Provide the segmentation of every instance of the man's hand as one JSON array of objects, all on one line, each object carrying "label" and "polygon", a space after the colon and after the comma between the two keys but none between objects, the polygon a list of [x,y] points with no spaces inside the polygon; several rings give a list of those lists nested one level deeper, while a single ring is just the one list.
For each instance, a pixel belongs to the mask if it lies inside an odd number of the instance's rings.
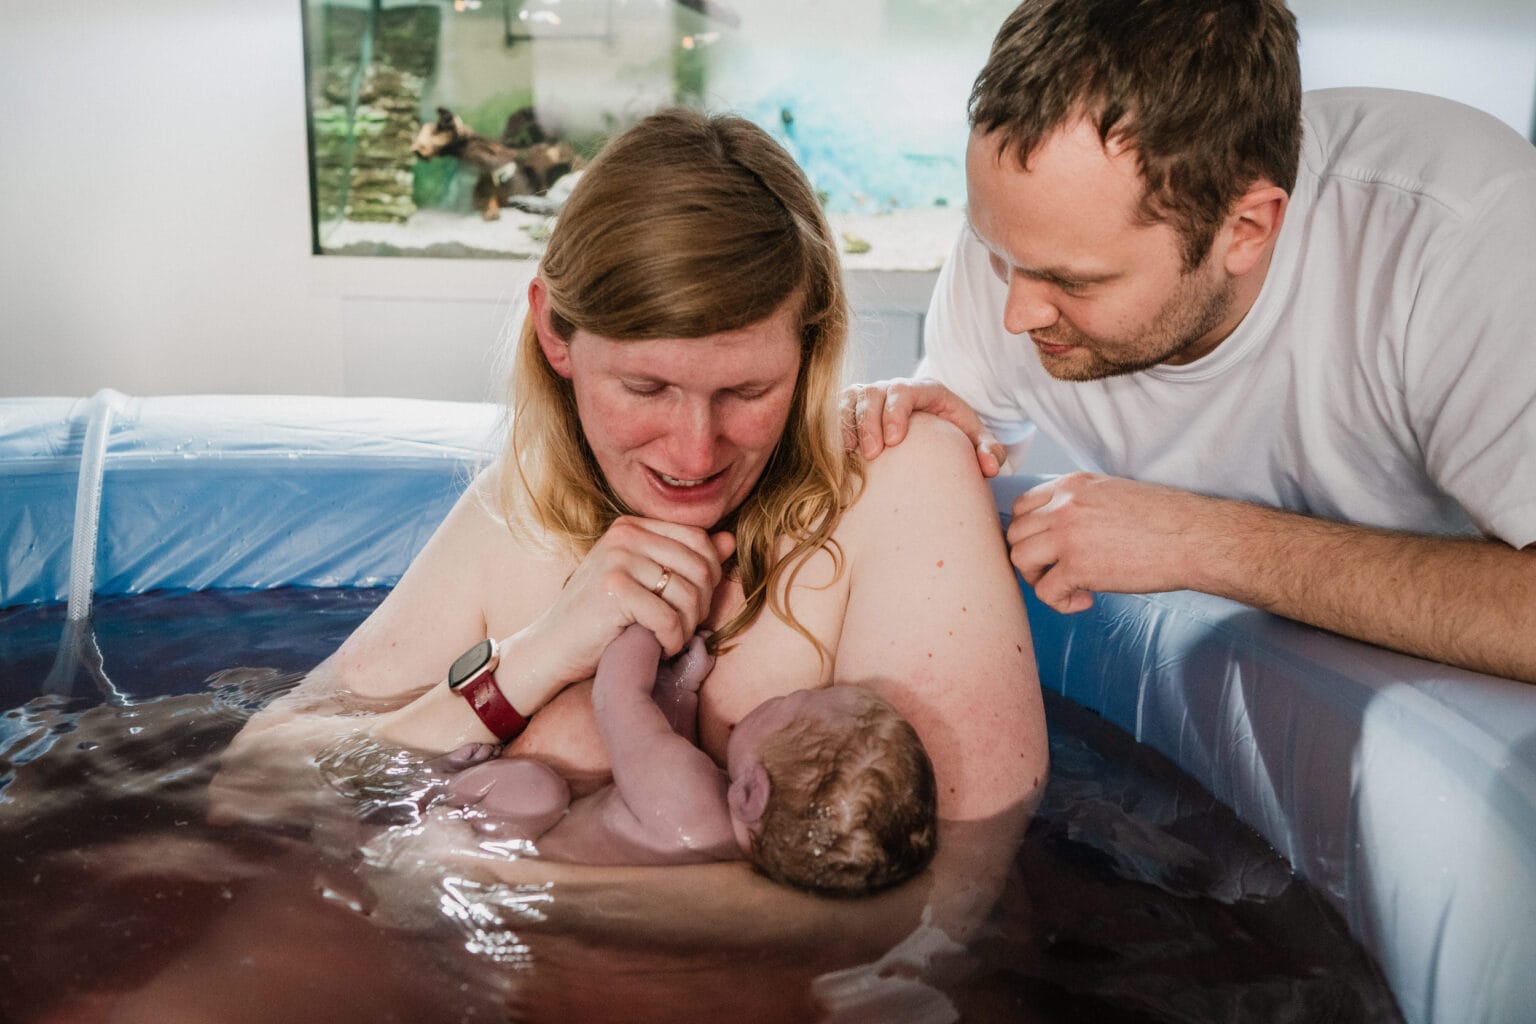
[{"label": "man's hand", "polygon": [[948,388],[933,379],[893,379],[861,385],[851,385],[842,392],[840,406],[845,448],[859,450],[866,460],[874,460],[885,447],[898,445],[905,439],[909,420],[914,412],[926,412],[951,422],[969,438],[976,450],[979,468],[986,478],[998,475],[1007,454],[1005,448],[983,425],[975,412]]},{"label": "man's hand", "polygon": [[1043,483],[1022,494],[1013,505],[1013,518],[1007,533],[1011,561],[1042,602],[1062,614],[1082,611],[1093,605],[1093,592],[1150,593],[1184,589],[1195,586],[1193,536],[1212,514],[1213,499],[1161,486],[1085,473],[1073,473]]}]

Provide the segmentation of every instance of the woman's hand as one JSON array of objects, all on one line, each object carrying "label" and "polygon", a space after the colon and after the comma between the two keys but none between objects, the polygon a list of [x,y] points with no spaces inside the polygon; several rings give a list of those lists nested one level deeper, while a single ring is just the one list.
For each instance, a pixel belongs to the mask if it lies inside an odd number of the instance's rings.
[{"label": "woman's hand", "polygon": [[683,650],[708,613],[722,576],[722,563],[735,551],[734,537],[728,533],[708,534],[702,529],[636,517],[617,518],[577,568],[552,606],[520,634],[521,642],[542,651],[539,661],[568,683],[591,678],[604,651],[630,624],[637,623],[653,633],[669,658]]},{"label": "woman's hand", "polygon": [[[630,624],[639,624],[656,636],[668,657],[684,650],[708,612],[722,575],[722,562],[734,552],[734,536],[650,519],[623,516],[614,522],[572,573],[550,607],[530,624],[503,640],[495,684],[522,715],[563,718],[570,724],[569,700],[564,715],[545,710],[563,691],[592,677],[605,650]],[[495,738],[463,700],[440,684],[399,710],[379,717],[369,730],[375,739],[433,753]],[[591,767],[591,745],[581,740],[589,730],[589,711],[577,712],[573,731],[554,729],[541,720],[540,737],[524,740],[517,751],[524,756],[537,756],[578,774],[577,763]],[[547,757],[544,742],[564,731],[570,734]]]},{"label": "woman's hand", "polygon": [[[496,683],[510,704],[525,716],[541,715],[538,740],[524,738],[517,752],[523,756],[538,756],[565,769],[590,762],[591,745],[582,741],[590,726],[588,710],[577,711],[574,731],[548,728],[549,707],[563,692],[593,677],[604,651],[633,623],[651,632],[669,657],[685,649],[708,612],[722,575],[722,562],[734,552],[734,536],[634,516],[617,519],[573,572],[551,606],[534,621],[502,641]],[[399,710],[379,717],[369,730],[376,739],[419,750],[442,753],[470,742],[485,742],[496,738],[458,696],[440,684]],[[568,731],[562,744],[548,752],[544,741]],[[570,719],[569,701],[567,711],[554,717]]]}]

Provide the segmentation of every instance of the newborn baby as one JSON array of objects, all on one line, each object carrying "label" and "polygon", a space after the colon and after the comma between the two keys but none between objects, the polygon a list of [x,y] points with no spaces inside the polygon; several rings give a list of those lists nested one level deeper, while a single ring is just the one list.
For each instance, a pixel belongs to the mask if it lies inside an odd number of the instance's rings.
[{"label": "newborn baby", "polygon": [[932,860],[936,843],[936,788],[929,758],[911,727],[882,697],[856,685],[806,689],[763,702],[737,724],[728,742],[725,771],[696,745],[698,689],[714,663],[698,636],[683,653],[663,666],[656,638],[641,626],[630,626],[606,651],[597,668],[592,698],[596,719],[612,763],[613,783],[572,803],[566,782],[541,761],[497,758],[494,744],[471,744],[438,762],[458,771],[449,782],[447,799],[481,832],[534,841],[541,855],[557,860],[598,865],[667,864],[745,858],[771,879],[825,895],[858,896],[888,888],[918,873]]}]

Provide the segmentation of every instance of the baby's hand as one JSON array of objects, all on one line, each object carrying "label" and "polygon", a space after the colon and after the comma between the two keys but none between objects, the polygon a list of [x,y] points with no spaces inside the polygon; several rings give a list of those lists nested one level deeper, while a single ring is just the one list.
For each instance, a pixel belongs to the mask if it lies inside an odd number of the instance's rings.
[{"label": "baby's hand", "polygon": [[704,633],[694,635],[686,647],[675,657],[662,662],[659,667],[652,697],[667,719],[674,732],[692,741],[697,741],[697,723],[698,690],[713,668],[715,659],[706,649]]},{"label": "baby's hand", "polygon": [[708,651],[706,645],[706,633],[696,633],[680,653],[672,658],[662,661],[658,669],[656,685],[657,690],[676,688],[696,693],[713,668],[715,659]]},{"label": "baby's hand", "polygon": [[469,767],[485,762],[497,756],[501,747],[490,743],[470,743],[432,759],[428,763],[431,768],[446,772],[457,772]]}]

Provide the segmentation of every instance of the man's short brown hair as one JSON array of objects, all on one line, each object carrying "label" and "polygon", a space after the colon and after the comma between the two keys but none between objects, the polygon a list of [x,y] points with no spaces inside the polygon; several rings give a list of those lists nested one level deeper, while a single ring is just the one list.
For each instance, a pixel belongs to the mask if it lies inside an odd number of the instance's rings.
[{"label": "man's short brown hair", "polygon": [[1167,222],[1180,234],[1186,270],[1201,264],[1234,201],[1258,180],[1265,179],[1290,193],[1294,186],[1301,142],[1301,89],[1295,18],[1281,0],[1025,0],[1004,22],[971,92],[969,111],[971,127],[981,135],[998,134],[999,152],[1011,151],[1023,166],[1046,138],[1077,116],[1088,116],[1106,143],[1113,137],[1136,149],[1145,186],[1140,212],[1148,223]]}]

